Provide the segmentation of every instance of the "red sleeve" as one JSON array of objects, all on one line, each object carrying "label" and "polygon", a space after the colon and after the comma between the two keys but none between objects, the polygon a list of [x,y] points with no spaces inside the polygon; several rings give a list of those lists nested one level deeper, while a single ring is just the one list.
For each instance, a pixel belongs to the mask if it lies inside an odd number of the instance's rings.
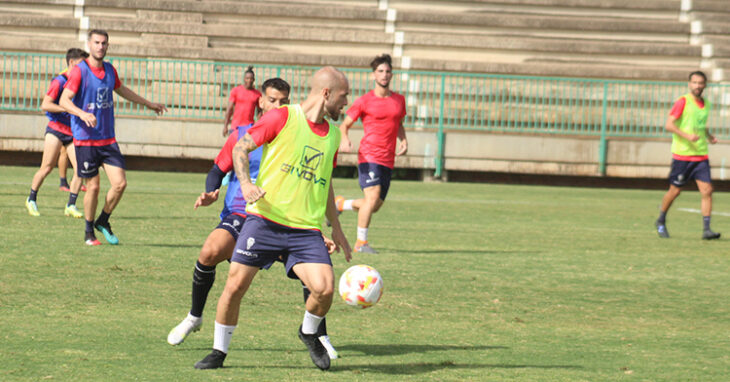
[{"label": "red sleeve", "polygon": [[68,75],[68,79],[63,89],[67,89],[73,92],[74,94],[77,93],[81,80],[81,74],[79,66],[75,66]]},{"label": "red sleeve", "polygon": [[347,116],[349,116],[353,121],[357,121],[361,116],[362,112],[363,97],[364,99],[365,95],[361,97],[357,99],[356,99],[352,106],[346,111]]},{"label": "red sleeve", "polygon": [[214,163],[224,172],[228,172],[233,169],[232,156],[233,147],[234,147],[238,140],[238,131],[237,129],[232,133],[230,134],[223,147],[215,159]]},{"label": "red sleeve", "polygon": [[114,71],[115,79],[115,81],[114,90],[118,89],[121,85],[121,81],[118,75],[118,73],[115,67],[113,65],[112,67]]},{"label": "red sleeve", "polygon": [[46,95],[50,96],[51,98],[55,100],[58,96],[61,90],[60,83],[58,80],[54,79],[51,83]]},{"label": "red sleeve", "polygon": [[270,143],[279,133],[283,128],[287,121],[288,117],[288,110],[285,106],[281,108],[269,111],[262,116],[247,132],[253,138],[254,142],[258,147],[266,143]]},{"label": "red sleeve", "polygon": [[686,101],[684,97],[680,97],[675,103],[672,108],[670,112],[670,116],[672,116],[678,119],[680,118],[683,112],[684,106],[685,108]]}]

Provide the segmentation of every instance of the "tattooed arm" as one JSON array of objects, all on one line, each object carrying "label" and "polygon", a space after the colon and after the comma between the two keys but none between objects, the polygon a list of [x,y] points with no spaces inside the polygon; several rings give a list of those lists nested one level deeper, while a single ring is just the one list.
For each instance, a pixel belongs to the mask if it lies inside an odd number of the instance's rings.
[{"label": "tattooed arm", "polygon": [[247,203],[252,203],[263,197],[266,192],[251,182],[250,174],[249,153],[255,150],[257,146],[250,135],[247,132],[244,137],[237,142],[233,149],[232,158],[235,172],[241,186],[241,191]]}]

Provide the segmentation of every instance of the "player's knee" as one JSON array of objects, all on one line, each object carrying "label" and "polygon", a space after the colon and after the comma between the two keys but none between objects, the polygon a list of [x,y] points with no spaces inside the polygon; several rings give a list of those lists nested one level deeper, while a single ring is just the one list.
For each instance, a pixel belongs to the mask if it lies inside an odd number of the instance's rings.
[{"label": "player's knee", "polygon": [[377,199],[374,204],[372,210],[374,212],[380,211],[379,210],[382,206],[383,205],[383,201],[381,199]]},{"label": "player's knee", "polygon": [[221,262],[227,258],[223,251],[220,247],[213,245],[205,244],[200,253],[198,260],[200,263],[206,266],[214,266]]},{"label": "player's knee", "polygon": [[309,288],[311,293],[316,299],[320,301],[324,301],[331,300],[334,294],[334,286],[326,283],[314,285]]},{"label": "player's knee", "polygon": [[88,182],[86,183],[87,193],[94,193],[98,194],[99,190],[100,190],[100,186],[98,182]]},{"label": "player's knee", "polygon": [[43,176],[44,177],[48,176],[52,171],[53,170],[53,166],[51,165],[42,165],[39,170],[39,171]]},{"label": "player's knee", "polygon": [[125,190],[127,186],[127,182],[125,178],[124,180],[114,183],[113,187],[116,192],[121,193]]}]

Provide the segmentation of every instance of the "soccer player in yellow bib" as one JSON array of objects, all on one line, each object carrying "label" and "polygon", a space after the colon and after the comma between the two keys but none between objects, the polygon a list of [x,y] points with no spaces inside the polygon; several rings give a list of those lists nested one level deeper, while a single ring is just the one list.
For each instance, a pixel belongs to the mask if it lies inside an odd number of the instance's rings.
[{"label": "soccer player in yellow bib", "polygon": [[[319,368],[325,370],[330,367],[330,357],[316,334],[317,328],[330,308],[335,290],[332,263],[320,230],[326,214],[332,228],[332,238],[338,250],[342,249],[348,262],[351,258],[351,248],[341,228],[335,204],[331,176],[340,142],[340,130],[325,120],[325,115],[336,122],[347,102],[349,84],[343,73],[333,67],[324,67],[315,73],[311,81],[311,90],[306,100],[299,105],[285,106],[267,113],[235,144],[233,151],[234,170],[241,186],[241,192],[247,202],[247,217],[236,243],[227,282],[217,305],[213,350],[194,366],[199,369],[212,369],[222,367],[238,319],[241,300],[259,269],[269,267],[279,258],[283,259],[288,277],[300,279],[310,291],[302,324],[297,335],[307,347],[313,362]],[[263,152],[258,176],[255,184],[251,183],[249,171],[249,153],[263,145]]]},{"label": "soccer player in yellow bib", "polygon": [[655,223],[658,235],[662,238],[670,238],[666,225],[666,215],[673,202],[679,195],[682,187],[690,180],[694,179],[701,194],[701,212],[703,216],[703,230],[702,239],[707,240],[718,239],[721,234],[711,231],[710,226],[713,188],[711,182],[708,154],[708,142],[714,145],[718,141],[710,132],[706,124],[711,106],[709,102],[701,96],[706,86],[706,75],[700,71],[694,71],[689,76],[689,85],[690,93],[684,95],[676,101],[667,120],[665,128],[673,134],[672,145],[671,149],[673,158],[669,179],[670,185],[669,189],[662,199],[659,217]]}]

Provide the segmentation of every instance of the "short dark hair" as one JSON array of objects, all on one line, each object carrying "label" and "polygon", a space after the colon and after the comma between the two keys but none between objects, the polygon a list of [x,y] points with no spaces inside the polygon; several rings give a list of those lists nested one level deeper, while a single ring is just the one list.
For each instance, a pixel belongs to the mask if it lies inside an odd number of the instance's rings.
[{"label": "short dark hair", "polygon": [[83,50],[78,48],[69,48],[66,54],[66,62],[68,66],[71,60],[79,59],[80,58],[85,59],[89,57],[89,54]]},{"label": "short dark hair", "polygon": [[707,79],[707,78],[704,72],[700,71],[694,71],[689,75],[688,79],[691,81],[692,76],[696,76],[694,75],[701,76],[704,80],[706,83]]},{"label": "short dark hair", "polygon": [[384,63],[388,65],[392,71],[392,60],[390,55],[385,53],[383,55],[377,56],[371,61],[370,65],[373,71],[374,71],[378,68],[377,67]]},{"label": "short dark hair", "polygon": [[90,38],[91,38],[92,35],[98,35],[106,37],[107,41],[109,40],[109,36],[106,30],[98,29],[93,29],[89,31],[87,37]]},{"label": "short dark hair", "polygon": [[252,75],[256,75],[255,74],[253,70],[253,66],[248,66],[245,72],[244,71],[244,75],[248,73],[251,73]]},{"label": "short dark hair", "polygon": [[278,77],[270,78],[264,81],[261,86],[261,90],[265,95],[266,90],[271,87],[281,92],[286,92],[288,95],[290,92],[290,85],[284,80]]}]

